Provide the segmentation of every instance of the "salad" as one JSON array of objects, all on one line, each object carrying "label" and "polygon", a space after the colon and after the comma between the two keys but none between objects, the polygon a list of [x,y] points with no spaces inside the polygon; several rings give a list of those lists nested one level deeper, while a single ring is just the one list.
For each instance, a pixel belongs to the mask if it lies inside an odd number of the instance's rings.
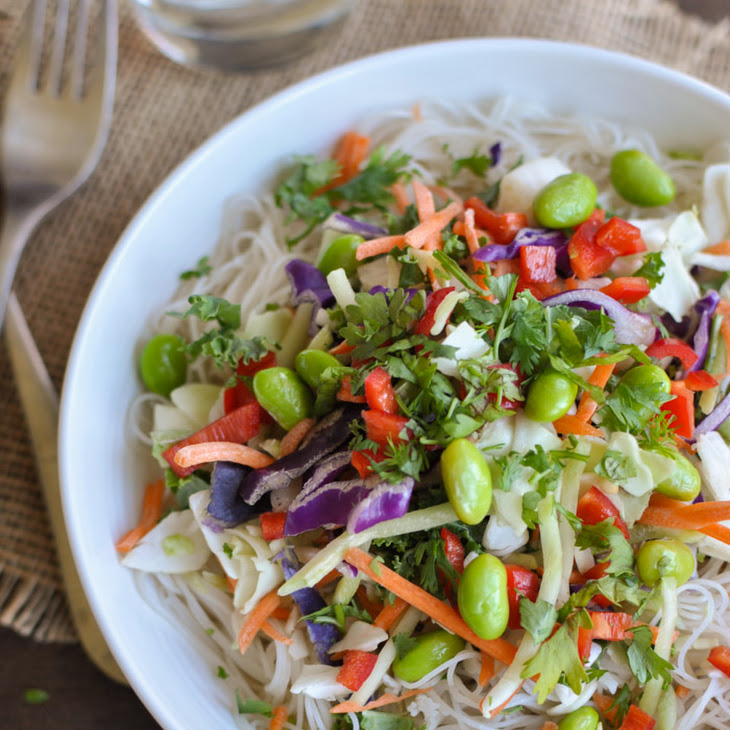
[{"label": "salad", "polygon": [[140,347],[139,368],[147,392],[134,404],[133,428],[150,444],[159,475],[146,486],[141,520],[116,545],[150,603],[178,617],[225,685],[237,723],[253,727],[400,729],[510,727],[573,730],[726,727],[730,719],[730,526],[730,168],[726,149],[662,151],[648,135],[596,120],[560,119],[510,99],[477,107],[423,106],[379,120],[370,130],[344,133],[331,156],[296,156],[272,193],[238,203],[223,225],[230,242],[182,274],[181,292]]}]

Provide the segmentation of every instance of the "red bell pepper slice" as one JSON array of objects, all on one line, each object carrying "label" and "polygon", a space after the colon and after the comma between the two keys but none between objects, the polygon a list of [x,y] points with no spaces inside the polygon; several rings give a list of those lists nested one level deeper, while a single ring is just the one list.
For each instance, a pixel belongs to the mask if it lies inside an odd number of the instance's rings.
[{"label": "red bell pepper slice", "polygon": [[440,531],[440,536],[444,543],[444,549],[447,559],[454,569],[460,574],[464,571],[465,550],[460,538],[456,534],[444,527]]},{"label": "red bell pepper slice", "polygon": [[409,421],[406,417],[385,413],[380,411],[364,410],[362,414],[366,427],[367,438],[381,446],[387,446],[389,442],[396,443],[401,443],[405,440],[399,435],[405,425]]},{"label": "red bell pepper slice", "polygon": [[336,678],[337,683],[338,682],[352,691],[358,691],[362,685],[371,673],[378,658],[377,654],[372,653],[359,650],[345,650],[343,664]]},{"label": "red bell pepper slice", "polygon": [[557,277],[551,282],[529,282],[520,276],[517,283],[516,289],[516,293],[520,293],[521,291],[528,290],[532,293],[534,297],[540,301],[546,298],[563,292],[565,288],[563,280]]},{"label": "red bell pepper slice", "polygon": [[670,413],[674,418],[669,425],[674,429],[676,434],[684,438],[691,438],[693,434],[695,425],[694,398],[694,393],[685,386],[683,382],[674,380],[671,384],[671,394],[675,396],[673,399],[662,404],[660,408],[664,412]]},{"label": "red bell pepper slice", "polygon": [[556,250],[550,246],[543,246],[527,245],[521,247],[519,252],[520,256],[520,271],[522,279],[529,283],[549,283],[555,280],[556,276]]},{"label": "red bell pepper slice", "polygon": [[511,629],[517,629],[521,628],[521,624],[519,606],[519,601],[523,596],[532,602],[537,600],[540,582],[538,576],[532,571],[522,566],[510,564],[505,564],[507,575],[507,585],[509,608],[509,618],[508,627]]},{"label": "red bell pepper slice", "polygon": [[260,426],[262,410],[258,402],[254,401],[240,407],[186,438],[177,442],[161,454],[176,474],[182,478],[194,473],[195,467],[181,467],[175,463],[174,457],[178,450],[185,446],[213,441],[225,441],[244,444],[257,434]]},{"label": "red bell pepper slice", "polygon": [[287,512],[267,512],[259,515],[259,520],[263,538],[268,541],[284,538],[284,530]]},{"label": "red bell pepper slice", "polygon": [[618,730],[653,730],[655,726],[656,722],[653,718],[634,705],[631,705],[621,725]]},{"label": "red bell pepper slice", "polygon": [[435,315],[438,307],[449,293],[456,289],[453,287],[444,287],[428,294],[425,312],[414,324],[414,333],[429,336],[435,323]]},{"label": "red bell pepper slice", "polygon": [[710,374],[704,370],[688,372],[685,378],[685,384],[688,389],[695,392],[708,390],[718,386],[718,381]]},{"label": "red bell pepper slice", "polygon": [[595,241],[598,245],[610,251],[617,256],[630,255],[646,251],[646,245],[642,238],[640,229],[627,221],[617,217],[612,217],[596,232]]},{"label": "red bell pepper slice", "polygon": [[[592,568],[582,574],[581,582],[584,583],[590,580],[598,580],[606,575],[610,562],[601,562],[595,564]],[[597,605],[606,608],[610,607],[612,604],[610,600],[601,594],[597,594],[593,596],[592,601]]]},{"label": "red bell pepper slice", "polygon": [[620,529],[624,536],[629,540],[629,532],[626,524],[620,516],[619,510],[614,504],[601,490],[594,486],[589,489],[580,499],[577,506],[576,515],[583,523],[590,525],[595,525],[607,519],[613,518],[613,524]]},{"label": "red bell pepper slice", "polygon": [[597,244],[595,238],[597,232],[603,224],[605,215],[604,210],[596,209],[589,218],[577,227],[569,242],[568,249],[571,265],[574,273],[580,280],[586,280],[605,273],[615,260],[616,256],[613,252]]},{"label": "red bell pepper slice", "polygon": [[361,478],[364,478],[373,472],[373,462],[379,463],[387,457],[381,450],[375,451],[368,449],[363,450],[352,452],[351,461],[352,466],[357,470]]},{"label": "red bell pepper slice", "polygon": [[601,292],[613,298],[626,304],[630,304],[638,302],[645,298],[651,290],[651,288],[647,280],[642,277],[617,277],[608,285],[600,289]]},{"label": "red bell pepper slice", "polygon": [[708,656],[708,661],[715,667],[730,677],[730,647],[724,646],[717,646],[711,650]]},{"label": "red bell pepper slice", "polygon": [[648,356],[660,359],[667,357],[674,357],[680,360],[684,368],[690,368],[696,363],[699,358],[696,352],[688,345],[679,339],[673,338],[665,338],[656,341],[647,347],[645,352]]},{"label": "red bell pepper slice", "polygon": [[489,208],[483,201],[476,197],[469,197],[464,204],[465,208],[474,210],[474,217],[476,226],[486,231],[495,243],[503,245],[511,243],[518,231],[528,226],[527,216],[522,213],[497,213]]},{"label": "red bell pepper slice", "polygon": [[392,387],[391,377],[388,372],[381,367],[376,367],[367,377],[364,384],[366,401],[370,409],[390,414],[398,414],[398,405],[394,388]]}]

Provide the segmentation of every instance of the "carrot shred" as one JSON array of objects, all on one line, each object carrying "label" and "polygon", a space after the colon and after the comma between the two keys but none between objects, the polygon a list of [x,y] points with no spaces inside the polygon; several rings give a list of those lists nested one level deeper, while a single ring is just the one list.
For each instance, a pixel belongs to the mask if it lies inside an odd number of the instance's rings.
[{"label": "carrot shred", "polygon": [[617,712],[617,707],[613,707],[614,703],[612,698],[596,692],[593,696],[593,700],[599,710],[606,718],[610,722],[614,722]]},{"label": "carrot shred", "polygon": [[226,580],[226,584],[228,589],[231,594],[234,594],[237,584],[237,579],[235,579],[227,575]]},{"label": "carrot shred", "polygon": [[221,441],[190,444],[177,451],[174,457],[175,463],[184,468],[217,461],[227,461],[255,468],[260,468],[270,465],[274,461],[273,457],[242,444]]},{"label": "carrot shred", "polygon": [[275,610],[279,607],[281,600],[275,589],[264,596],[248,615],[241,628],[238,635],[238,644],[241,655],[245,653],[258,632],[262,629],[263,625]]},{"label": "carrot shred", "polygon": [[283,634],[271,624],[269,620],[265,620],[261,626],[261,631],[270,638],[285,645],[291,645],[294,641],[289,637],[288,637]]},{"label": "carrot shred", "polygon": [[315,191],[315,196],[341,185],[356,176],[362,163],[367,155],[370,144],[370,138],[353,131],[348,131],[339,139],[334,158],[339,165],[340,170],[337,176],[326,185]]},{"label": "carrot shred", "polygon": [[422,122],[423,120],[421,105],[419,102],[415,102],[412,107],[412,116],[414,121],[418,122]]},{"label": "carrot shred", "polygon": [[288,719],[287,708],[282,705],[274,707],[268,730],[282,730]]},{"label": "carrot shred", "polygon": [[593,426],[576,415],[565,415],[553,422],[553,425],[558,433],[567,434],[572,434],[586,436],[593,436],[604,439],[605,435],[602,430]]},{"label": "carrot shred", "polygon": [[291,609],[280,605],[270,614],[270,618],[272,618],[284,621],[288,620],[291,614]]},{"label": "carrot shred", "polygon": [[382,629],[388,631],[398,618],[404,613],[408,606],[408,602],[397,596],[392,604],[386,604],[373,621],[373,625]]},{"label": "carrot shred", "polygon": [[709,246],[703,249],[701,253],[706,253],[716,255],[721,255],[730,256],[730,240],[724,240]]},{"label": "carrot shred", "polygon": [[482,651],[481,654],[481,662],[480,671],[478,679],[478,683],[480,687],[484,687],[494,677],[496,672],[494,658]]},{"label": "carrot shred", "polygon": [[373,569],[373,557],[359,548],[351,547],[345,552],[344,559],[374,581],[417,608],[448,630],[459,635],[477,647],[505,664],[510,664],[516,653],[516,647],[505,639],[485,640],[476,635],[453,608],[383,565],[377,563],[377,570]]},{"label": "carrot shred", "polygon": [[336,346],[330,348],[328,352],[333,355],[347,355],[351,353],[355,348],[355,346],[349,344],[344,340]]},{"label": "carrot shred", "polygon": [[[596,387],[604,388],[613,372],[615,368],[615,364],[600,364],[595,367],[593,372],[588,379],[589,384]],[[598,407],[597,403],[586,390],[582,395],[576,415],[584,421],[590,421]]]},{"label": "carrot shred", "polygon": [[318,582],[315,587],[318,590],[333,582],[343,576],[341,573],[335,569],[333,569]]},{"label": "carrot shred", "polygon": [[422,222],[405,234],[405,241],[406,245],[419,249],[424,247],[431,241],[440,237],[441,232],[453,218],[461,212],[462,206],[455,202],[453,202],[436,212],[426,220]]},{"label": "carrot shred", "polygon": [[445,203],[451,202],[452,201],[457,203],[463,207],[463,198],[450,188],[440,185],[432,185],[428,187],[434,195]]},{"label": "carrot shred", "polygon": [[383,611],[383,605],[377,601],[374,601],[368,596],[367,591],[364,585],[360,585],[356,591],[356,596],[359,602],[365,610],[369,613],[371,617],[376,617]]},{"label": "carrot shred", "polygon": [[281,440],[280,447],[280,457],[293,453],[298,447],[308,432],[316,424],[316,419],[312,418],[304,418],[292,427]]},{"label": "carrot shred", "polygon": [[366,711],[387,705],[403,701],[419,694],[429,691],[432,687],[408,690],[397,696],[390,693],[385,693],[380,697],[364,705],[358,703],[350,700],[341,703],[331,708],[330,713],[335,714]]},{"label": "carrot shred", "polygon": [[390,190],[395,199],[396,208],[399,214],[403,215],[406,211],[407,207],[410,202],[405,186],[401,181],[398,181],[391,186]]},{"label": "carrot shred", "polygon": [[423,222],[435,214],[435,201],[431,192],[419,178],[415,177],[412,180],[412,186],[416,208],[418,215],[419,221]]},{"label": "carrot shred", "polygon": [[142,514],[138,524],[116,542],[116,550],[123,553],[127,553],[149,532],[155,527],[162,514],[162,505],[165,489],[165,481],[161,479],[147,485],[143,499]]},{"label": "carrot shred", "polygon": [[710,529],[718,534],[722,532],[713,527],[717,523],[730,519],[730,501],[711,501],[694,504],[685,504],[655,493],[651,499],[649,505],[639,519],[640,523],[659,527],[694,530]]},{"label": "carrot shred", "polygon": [[541,727],[541,730],[558,730],[559,726],[555,723],[551,721],[545,721]]},{"label": "carrot shred", "polygon": [[360,244],[356,250],[356,258],[358,261],[381,254],[387,253],[395,248],[403,248],[406,244],[406,235],[392,235],[368,240]]},{"label": "carrot shred", "polygon": [[699,529],[699,532],[730,545],[730,527],[720,524],[711,524]]}]

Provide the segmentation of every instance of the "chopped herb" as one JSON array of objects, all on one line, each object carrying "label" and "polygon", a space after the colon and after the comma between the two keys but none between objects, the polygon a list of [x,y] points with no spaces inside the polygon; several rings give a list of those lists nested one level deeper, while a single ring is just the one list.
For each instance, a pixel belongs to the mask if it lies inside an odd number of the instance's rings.
[{"label": "chopped herb", "polygon": [[521,625],[531,636],[536,644],[543,642],[550,636],[555,626],[557,619],[557,610],[554,605],[550,604],[539,598],[535,603],[523,597],[519,602],[519,606]]},{"label": "chopped herb", "polygon": [[233,550],[232,546],[228,543],[224,542],[222,546],[222,549],[224,553],[227,557],[232,558],[233,556]]},{"label": "chopped herb", "polygon": [[238,690],[236,690],[235,695],[237,706],[238,714],[258,714],[268,717],[272,717],[274,709],[272,705],[261,700],[249,698],[244,701],[241,698]]},{"label": "chopped herb", "polygon": [[645,254],[642,266],[632,275],[636,277],[642,277],[646,279],[652,289],[656,287],[663,279],[663,271],[665,264],[663,260],[661,252],[651,252]]},{"label": "chopped herb", "polygon": [[212,270],[209,264],[209,256],[204,256],[199,259],[195,268],[184,272],[180,274],[180,280],[189,280],[195,278],[201,278],[207,275]]},{"label": "chopped herb", "polygon": [[229,674],[224,667],[219,665],[217,668],[217,677],[221,678],[222,679],[226,679],[230,676]]},{"label": "chopped herb", "polygon": [[620,452],[607,450],[603,457],[595,468],[595,473],[615,483],[619,483],[636,476],[636,466],[632,459]]},{"label": "chopped herb", "polygon": [[23,696],[24,700],[27,704],[36,705],[42,704],[46,702],[50,699],[50,694],[45,690],[37,688],[26,689]]},{"label": "chopped herb", "polygon": [[636,626],[630,630],[633,639],[628,641],[627,656],[630,669],[641,685],[645,684],[652,678],[661,679],[665,689],[671,684],[672,678],[671,672],[674,668],[672,664],[658,655],[652,647],[653,635],[650,626]]}]

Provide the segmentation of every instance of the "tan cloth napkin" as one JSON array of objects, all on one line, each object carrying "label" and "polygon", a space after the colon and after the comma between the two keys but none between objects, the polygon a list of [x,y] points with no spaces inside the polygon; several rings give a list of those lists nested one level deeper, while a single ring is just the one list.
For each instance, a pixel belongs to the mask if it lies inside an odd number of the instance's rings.
[{"label": "tan cloth napkin", "polygon": [[[336,42],[301,61],[280,69],[232,75],[182,68],[163,58],[137,30],[129,7],[122,1],[119,43],[119,72],[115,113],[109,141],[98,168],[83,189],[48,218],[29,245],[18,273],[16,289],[53,380],[59,388],[77,323],[94,280],[117,239],[142,203],[186,155],[237,114],[282,88],[332,66],[385,49],[439,39],[475,36],[528,36],[579,42],[627,52],[685,71],[730,91],[730,18],[713,25],[681,13],[673,4],[656,0],[366,0],[362,0]],[[53,546],[22,415],[5,350],[0,351],[0,623],[43,641],[74,641],[75,635],[64,601]],[[0,81],[4,89],[11,68],[24,2],[5,0],[0,5]]]}]

